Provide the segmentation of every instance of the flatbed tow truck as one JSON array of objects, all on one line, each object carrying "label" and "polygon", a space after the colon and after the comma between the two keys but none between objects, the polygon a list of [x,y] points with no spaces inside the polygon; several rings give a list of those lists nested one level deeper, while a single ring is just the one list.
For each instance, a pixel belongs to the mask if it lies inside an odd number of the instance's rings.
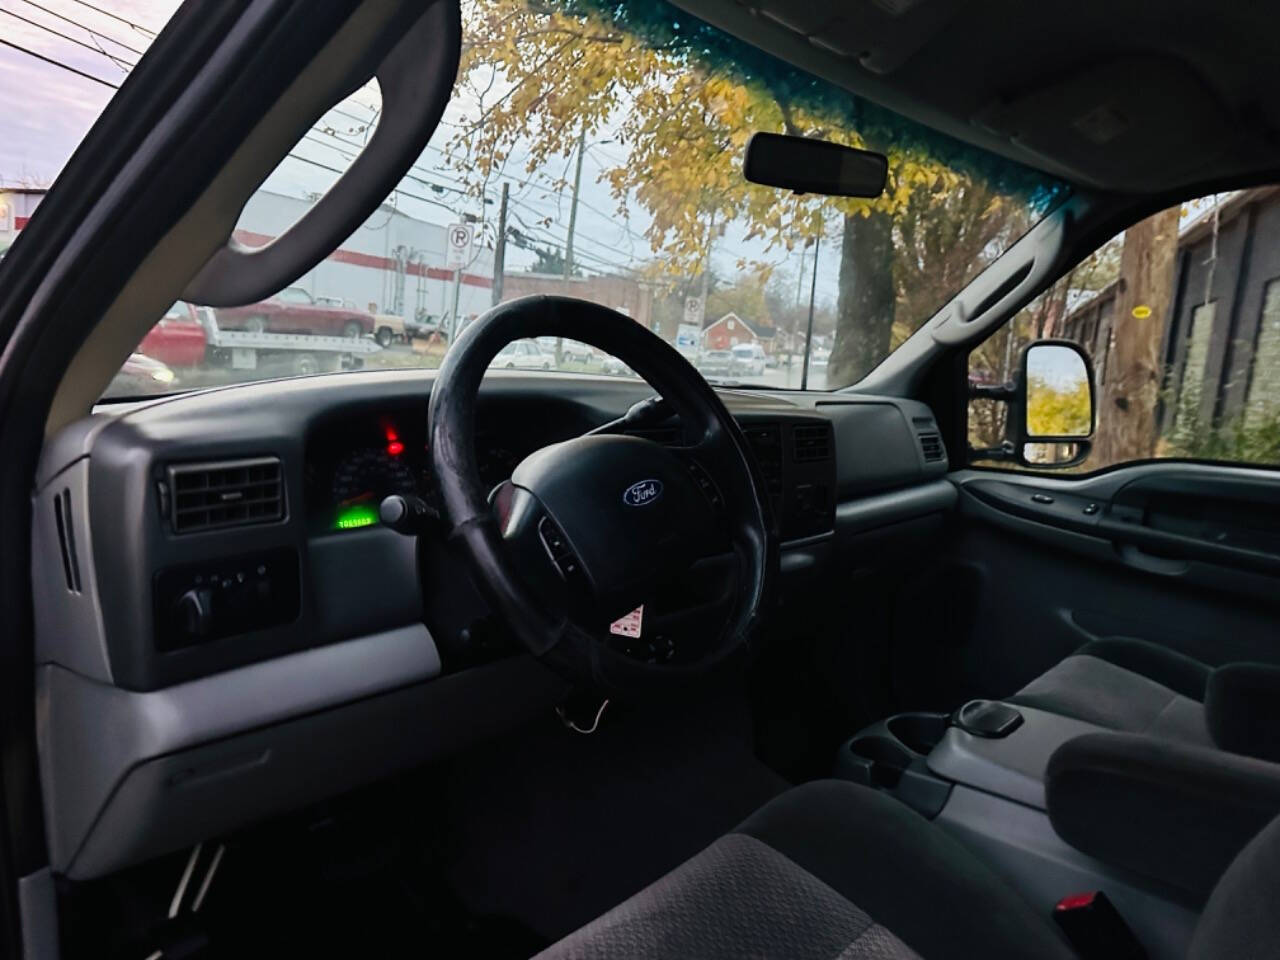
[{"label": "flatbed tow truck", "polygon": [[[249,371],[266,368],[282,375],[305,375],[347,369],[359,369],[367,357],[381,352],[382,348],[373,338],[324,335],[224,330],[219,326],[215,309],[197,306],[194,311],[196,323],[161,321],[144,339],[138,351],[177,369],[189,368],[226,368]],[[197,341],[203,337],[203,350]]]}]

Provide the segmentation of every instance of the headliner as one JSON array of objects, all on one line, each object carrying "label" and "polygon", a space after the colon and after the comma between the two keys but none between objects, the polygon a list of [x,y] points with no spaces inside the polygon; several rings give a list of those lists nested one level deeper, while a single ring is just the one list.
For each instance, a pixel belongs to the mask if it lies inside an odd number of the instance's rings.
[{"label": "headliner", "polygon": [[687,11],[781,58],[926,125],[1090,189],[1135,194],[1174,191],[1197,183],[1271,175],[1280,165],[1280,103],[1267,92],[1280,88],[1280,20],[1271,4],[1199,0],[1079,0],[1059,3],[1018,0],[816,0],[808,5],[789,0],[673,0]]}]

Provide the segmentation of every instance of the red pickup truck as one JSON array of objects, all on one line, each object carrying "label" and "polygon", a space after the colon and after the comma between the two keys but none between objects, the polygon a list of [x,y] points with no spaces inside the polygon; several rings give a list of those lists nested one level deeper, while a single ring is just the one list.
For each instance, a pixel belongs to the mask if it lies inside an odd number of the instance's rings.
[{"label": "red pickup truck", "polygon": [[349,305],[335,305],[325,302],[318,302],[307,291],[297,287],[289,287],[265,301],[244,306],[217,309],[217,322],[222,329],[261,332],[356,337],[374,333],[375,319],[371,313]]},{"label": "red pickup truck", "polygon": [[186,368],[198,366],[204,361],[206,354],[207,338],[194,306],[181,300],[173,304],[166,313],[146,334],[137,348],[137,352],[171,367]]}]

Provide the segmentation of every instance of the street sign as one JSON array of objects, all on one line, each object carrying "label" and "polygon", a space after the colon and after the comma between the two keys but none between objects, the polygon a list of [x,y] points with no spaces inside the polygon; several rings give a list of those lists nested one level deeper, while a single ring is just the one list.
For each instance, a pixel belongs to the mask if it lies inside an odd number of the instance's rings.
[{"label": "street sign", "polygon": [[675,344],[678,351],[687,356],[695,355],[700,342],[701,330],[699,324],[685,323],[680,323],[677,329]]},{"label": "street sign", "polygon": [[447,266],[451,269],[462,269],[469,262],[473,238],[473,225],[468,223],[457,223],[447,226]]},{"label": "street sign", "polygon": [[700,330],[703,319],[704,313],[703,301],[698,297],[689,297],[684,304],[684,322],[687,324],[696,324]]}]

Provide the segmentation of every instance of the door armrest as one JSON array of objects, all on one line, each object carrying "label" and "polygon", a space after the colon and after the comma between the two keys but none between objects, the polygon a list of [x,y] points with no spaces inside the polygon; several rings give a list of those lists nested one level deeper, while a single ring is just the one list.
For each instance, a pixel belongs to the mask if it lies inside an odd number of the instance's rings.
[{"label": "door armrest", "polygon": [[1046,801],[1050,821],[1061,838],[1074,847],[1105,862],[1176,887],[1202,903],[1235,855],[1280,811],[1280,764],[1134,734],[1104,732],[1084,735],[1064,743],[1050,758],[1046,775]]}]

